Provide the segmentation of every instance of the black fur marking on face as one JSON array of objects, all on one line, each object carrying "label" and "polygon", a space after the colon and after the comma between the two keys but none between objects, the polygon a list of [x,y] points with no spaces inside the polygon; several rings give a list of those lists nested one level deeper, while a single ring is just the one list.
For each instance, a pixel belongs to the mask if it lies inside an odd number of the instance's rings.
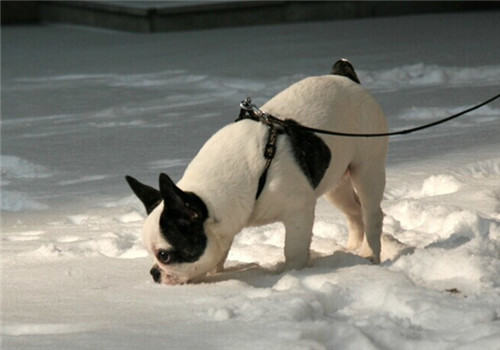
[{"label": "black fur marking on face", "polygon": [[285,120],[286,125],[285,131],[289,137],[291,143],[293,154],[298,165],[314,189],[318,186],[330,164],[331,158],[331,153],[329,148],[321,138],[312,132],[301,129],[299,124],[295,121],[290,119]]},{"label": "black fur marking on face", "polygon": [[144,205],[146,209],[147,214],[150,214],[159,203],[161,202],[162,198],[160,193],[161,192],[157,190],[140,182],[134,178],[127,175],[125,178],[130,187],[137,197],[141,200]]},{"label": "black fur marking on face", "polygon": [[164,201],[164,208],[160,218],[160,230],[165,239],[174,249],[168,251],[170,257],[169,264],[176,263],[193,262],[198,260],[204,252],[207,244],[207,239],[204,229],[204,223],[208,216],[208,210],[202,199],[192,192],[184,192],[173,183],[167,175],[161,173],[160,178],[160,192]]},{"label": "black fur marking on face", "polygon": [[351,63],[346,59],[339,59],[332,67],[331,74],[336,75],[340,75],[346,77],[359,84],[360,84],[360,81]]}]

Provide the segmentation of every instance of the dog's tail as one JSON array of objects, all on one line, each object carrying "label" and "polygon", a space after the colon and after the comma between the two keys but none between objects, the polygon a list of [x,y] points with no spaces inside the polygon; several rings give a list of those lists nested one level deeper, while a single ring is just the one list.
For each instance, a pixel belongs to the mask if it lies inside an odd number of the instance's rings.
[{"label": "dog's tail", "polygon": [[360,82],[358,77],[352,65],[347,59],[343,58],[335,62],[330,73],[334,75],[340,75],[346,77],[359,84],[360,84]]}]

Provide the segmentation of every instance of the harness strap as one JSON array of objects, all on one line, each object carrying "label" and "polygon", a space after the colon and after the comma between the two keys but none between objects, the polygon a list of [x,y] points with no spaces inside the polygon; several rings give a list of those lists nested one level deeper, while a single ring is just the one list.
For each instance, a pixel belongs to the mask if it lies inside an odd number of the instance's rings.
[{"label": "harness strap", "polygon": [[278,136],[284,133],[284,130],[275,126],[276,123],[267,116],[269,115],[257,115],[253,109],[250,97],[240,103],[241,108],[239,115],[235,122],[245,119],[250,119],[255,121],[264,123],[269,129],[263,155],[266,161],[263,171],[259,179],[256,195],[256,200],[258,199],[262,192],[266,182],[268,172],[276,153]]},{"label": "harness strap", "polygon": [[264,187],[267,177],[268,171],[273,160],[276,152],[276,146],[278,135],[280,134],[278,130],[272,124],[268,124],[269,128],[268,136],[266,145],[264,151],[264,155],[266,162],[264,169],[259,179],[257,192],[255,198],[258,199]]}]

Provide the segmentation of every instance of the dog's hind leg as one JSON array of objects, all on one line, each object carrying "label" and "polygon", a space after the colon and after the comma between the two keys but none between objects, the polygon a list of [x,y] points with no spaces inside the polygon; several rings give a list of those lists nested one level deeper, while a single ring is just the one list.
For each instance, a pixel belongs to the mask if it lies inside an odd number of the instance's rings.
[{"label": "dog's hind leg", "polygon": [[351,176],[352,182],[360,201],[365,234],[361,248],[360,255],[371,260],[373,263],[380,263],[381,237],[383,221],[383,214],[380,204],[382,200],[385,184],[385,170],[383,161],[374,161],[372,162],[364,162],[358,166],[354,165],[351,169]]},{"label": "dog's hind leg", "polygon": [[315,201],[311,201],[310,205],[305,205],[301,210],[291,213],[283,222],[286,231],[285,236],[285,245],[284,249],[286,265],[286,269],[299,269],[305,267],[309,262],[310,252],[309,252],[312,236],[312,231],[314,220]]},{"label": "dog's hind leg", "polygon": [[339,184],[324,196],[340,210],[343,212],[347,220],[349,232],[347,245],[347,249],[353,251],[359,249],[363,241],[364,233],[361,205],[359,199],[354,190],[352,185],[349,171],[347,171],[342,178]]}]

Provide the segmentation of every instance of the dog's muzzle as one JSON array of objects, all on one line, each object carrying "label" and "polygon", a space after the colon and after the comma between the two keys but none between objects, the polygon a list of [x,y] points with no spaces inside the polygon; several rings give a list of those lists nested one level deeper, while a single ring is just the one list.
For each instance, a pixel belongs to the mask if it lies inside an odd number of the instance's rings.
[{"label": "dog's muzzle", "polygon": [[188,283],[189,279],[180,277],[175,275],[166,273],[160,269],[158,265],[155,265],[151,268],[150,273],[155,283],[161,283],[171,285],[176,285]]}]

